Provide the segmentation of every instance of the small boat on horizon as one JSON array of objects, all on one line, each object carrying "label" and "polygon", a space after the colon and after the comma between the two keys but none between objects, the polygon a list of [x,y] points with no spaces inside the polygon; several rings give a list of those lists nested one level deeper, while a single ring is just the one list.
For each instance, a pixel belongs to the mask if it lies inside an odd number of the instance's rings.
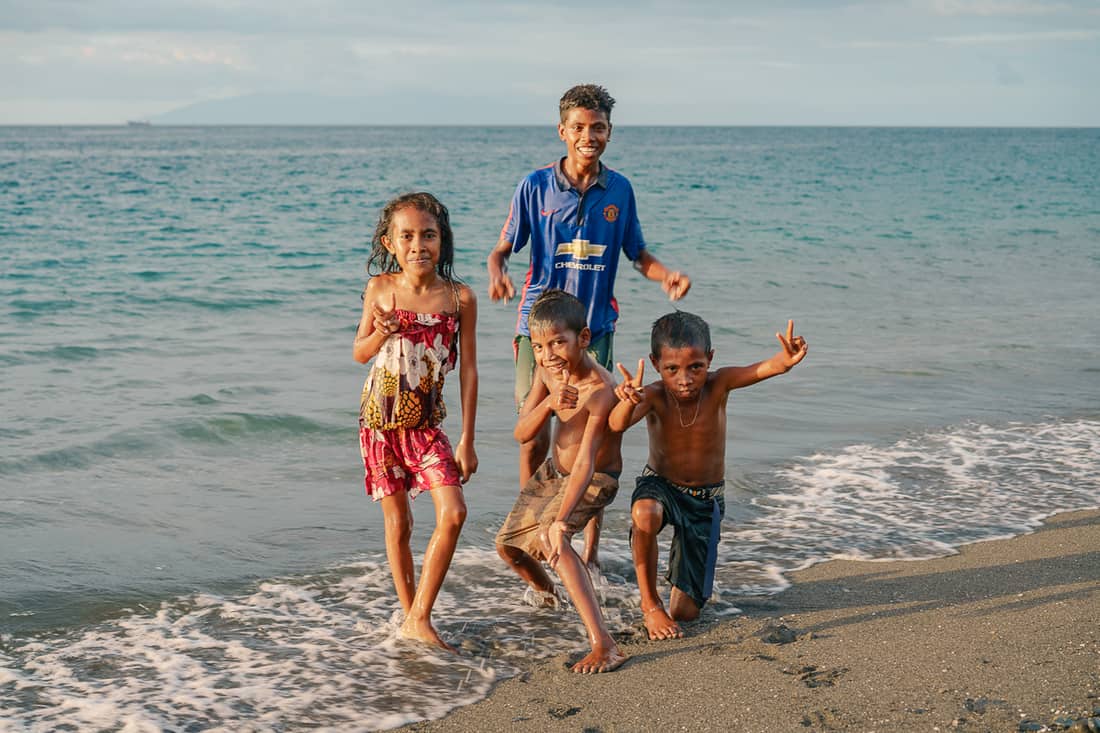
[{"label": "small boat on horizon", "polygon": [[128,120],[126,124],[129,127],[147,127],[151,126],[151,122],[147,120]]}]

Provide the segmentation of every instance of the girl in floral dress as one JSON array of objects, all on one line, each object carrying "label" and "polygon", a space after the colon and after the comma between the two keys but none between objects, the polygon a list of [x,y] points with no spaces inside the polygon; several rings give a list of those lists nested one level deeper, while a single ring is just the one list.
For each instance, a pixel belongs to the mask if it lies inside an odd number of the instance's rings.
[{"label": "girl in floral dress", "polygon": [[[396,198],[384,207],[375,231],[367,267],[371,276],[363,295],[363,311],[353,347],[354,358],[362,364],[374,359],[362,392],[360,410],[360,440],[367,493],[383,507],[387,555],[398,597],[405,613],[400,635],[450,649],[431,623],[431,611],[449,567],[467,511],[461,487],[478,468],[474,437],[478,383],[476,352],[476,299],[471,289],[457,280],[452,273],[454,246],[448,211],[431,193],[409,193]],[[417,584],[410,546],[412,527],[411,499],[428,490],[434,503],[436,521]],[[454,450],[440,426],[447,412],[442,397],[444,376],[459,363],[462,434]]]}]

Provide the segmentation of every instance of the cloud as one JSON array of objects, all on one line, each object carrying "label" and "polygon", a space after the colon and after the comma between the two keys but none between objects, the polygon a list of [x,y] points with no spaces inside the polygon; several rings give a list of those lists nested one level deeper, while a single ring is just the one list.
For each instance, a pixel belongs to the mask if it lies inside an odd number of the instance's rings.
[{"label": "cloud", "polygon": [[[376,0],[313,0],[309,3],[283,0],[44,0],[0,0],[0,29],[41,33],[62,31],[98,33],[152,32],[269,34],[351,36],[359,34],[395,34],[413,29],[422,37],[445,38],[453,24],[464,21],[486,21],[486,17],[443,2],[403,2],[397,5]],[[433,22],[425,24],[424,17],[431,17]]]},{"label": "cloud", "polygon": [[95,65],[103,68],[115,65],[182,66],[217,66],[246,71],[251,66],[242,48],[234,42],[207,40],[200,42],[192,38],[174,34],[52,34],[46,43],[37,34],[0,32],[0,40],[6,48],[12,49],[14,58],[26,65],[41,66],[52,64]]},{"label": "cloud", "polygon": [[1061,3],[1029,2],[1022,0],[932,0],[929,4],[932,11],[938,15],[951,17],[956,16],[977,16],[986,17],[1009,16],[1040,16],[1054,14],[1071,10],[1070,6]]},{"label": "cloud", "polygon": [[845,42],[826,44],[823,46],[827,48],[845,49],[868,50],[912,48],[921,45],[919,42],[908,40],[854,40]]},{"label": "cloud", "polygon": [[1100,30],[1058,30],[1054,31],[1019,32],[1011,33],[984,33],[953,36],[945,36],[933,38],[935,42],[954,45],[982,45],[1028,43],[1067,42],[1074,42],[1091,41],[1100,39]]}]

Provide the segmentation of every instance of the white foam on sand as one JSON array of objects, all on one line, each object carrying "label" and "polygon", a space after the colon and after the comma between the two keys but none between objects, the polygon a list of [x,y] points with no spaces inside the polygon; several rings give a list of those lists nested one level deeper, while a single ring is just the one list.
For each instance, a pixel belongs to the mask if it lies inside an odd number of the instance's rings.
[{"label": "white foam on sand", "polygon": [[1014,536],[1035,530],[1044,518],[1058,512],[1100,506],[1100,476],[1095,457],[1100,454],[1100,421],[1076,420],[1033,424],[1013,423],[1000,426],[968,424],[915,435],[888,445],[851,445],[835,453],[817,454],[776,471],[768,491],[754,501],[755,517],[724,527],[719,577],[724,586],[769,593],[783,589],[781,585],[768,585],[767,579],[828,559],[890,560],[931,558],[955,553],[959,546],[972,542]]},{"label": "white foam on sand", "polygon": [[[586,650],[584,629],[573,608],[537,609],[523,602],[524,584],[510,573],[492,550],[459,549],[434,612],[436,625],[444,638],[461,649],[458,655],[398,638],[397,631],[402,618],[385,562],[367,561],[316,576],[263,581],[249,593],[235,597],[200,594],[163,603],[158,610],[127,615],[60,636],[45,634],[35,640],[8,640],[0,657],[0,707],[14,726],[30,730],[75,729],[266,731],[302,727],[346,731],[383,729],[441,716],[453,708],[481,699],[498,679],[549,655]],[[615,606],[635,594],[622,584],[600,589],[604,602]],[[613,631],[634,621],[631,613],[609,606],[607,616]]]}]

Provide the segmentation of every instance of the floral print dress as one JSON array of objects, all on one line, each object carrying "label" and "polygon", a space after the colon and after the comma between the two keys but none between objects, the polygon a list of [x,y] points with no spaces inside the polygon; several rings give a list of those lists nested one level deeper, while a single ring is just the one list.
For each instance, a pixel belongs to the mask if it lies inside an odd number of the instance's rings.
[{"label": "floral print dress", "polygon": [[385,431],[406,428],[429,428],[439,426],[447,414],[442,395],[445,374],[454,368],[458,355],[457,339],[458,319],[456,315],[440,313],[419,313],[397,308],[396,314],[400,324],[400,330],[388,337],[376,357],[361,394],[360,419],[363,427]]}]

